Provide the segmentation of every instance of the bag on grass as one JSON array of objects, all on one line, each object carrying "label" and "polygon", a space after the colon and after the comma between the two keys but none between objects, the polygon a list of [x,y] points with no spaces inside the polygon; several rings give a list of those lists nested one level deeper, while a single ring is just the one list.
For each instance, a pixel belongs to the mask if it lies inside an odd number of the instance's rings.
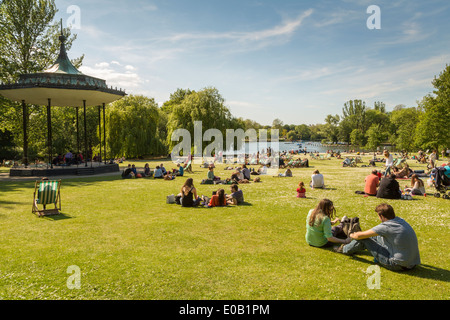
[{"label": "bag on grass", "polygon": [[166,202],[168,204],[173,204],[177,203],[175,201],[175,195],[169,195],[168,197],[167,195]]}]

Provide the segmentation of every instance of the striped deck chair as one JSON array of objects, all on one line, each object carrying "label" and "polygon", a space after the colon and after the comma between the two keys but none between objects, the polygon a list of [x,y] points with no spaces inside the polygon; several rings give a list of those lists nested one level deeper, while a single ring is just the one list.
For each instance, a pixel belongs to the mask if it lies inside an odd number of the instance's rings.
[{"label": "striped deck chair", "polygon": [[[45,180],[43,181],[36,181],[34,195],[32,212],[40,217],[44,216],[59,215],[61,208],[61,203],[60,190],[61,180],[57,181],[51,181]],[[47,209],[47,205],[54,205],[55,208]],[[38,208],[42,205],[42,209]]]},{"label": "striped deck chair", "polygon": [[189,161],[186,166],[185,165],[184,171],[189,173],[193,173],[192,166],[192,161]]}]

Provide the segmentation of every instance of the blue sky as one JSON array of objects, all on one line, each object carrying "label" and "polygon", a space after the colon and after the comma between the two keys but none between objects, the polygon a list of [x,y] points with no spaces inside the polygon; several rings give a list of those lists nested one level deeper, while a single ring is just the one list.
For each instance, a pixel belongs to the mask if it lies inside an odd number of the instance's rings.
[{"label": "blue sky", "polygon": [[[109,85],[125,88],[128,94],[141,94],[154,98],[160,105],[178,88],[197,90],[211,86],[217,88],[234,116],[252,119],[262,124],[271,124],[276,117],[286,124],[308,124],[323,123],[328,114],[341,114],[344,103],[351,99],[363,99],[370,108],[375,101],[383,101],[390,111],[397,105],[416,106],[418,101],[433,90],[431,82],[450,62],[450,0],[409,1],[361,0],[288,0],[278,1],[256,0],[162,0],[158,1],[130,0],[119,1],[55,0],[59,11],[57,17],[66,25],[74,14],[66,10],[75,4],[80,10],[79,29],[72,30],[79,35],[69,54],[72,58],[85,54],[83,73],[105,79]],[[370,30],[366,25],[370,15],[366,9],[371,5],[377,5],[381,10],[381,29]]]}]

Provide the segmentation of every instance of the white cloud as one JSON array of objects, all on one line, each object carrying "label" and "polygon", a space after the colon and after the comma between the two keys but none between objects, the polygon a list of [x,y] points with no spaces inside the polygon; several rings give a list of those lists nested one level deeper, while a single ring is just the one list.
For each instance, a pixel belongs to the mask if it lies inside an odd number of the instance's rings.
[{"label": "white cloud", "polygon": [[295,19],[286,21],[272,28],[257,31],[235,32],[237,31],[223,32],[197,33],[181,33],[166,37],[153,39],[159,41],[170,41],[170,42],[186,40],[235,40],[240,42],[251,41],[260,41],[275,37],[288,36],[294,33],[302,24],[305,19],[313,14],[314,10],[310,9],[301,14]]},{"label": "white cloud", "polygon": [[320,91],[320,94],[331,96],[345,96],[345,99],[352,99],[356,98],[367,99],[378,98],[386,96],[391,93],[403,93],[407,91],[416,92],[418,99],[429,93],[421,91],[428,86],[431,90],[431,84],[433,77],[445,67],[446,62],[450,60],[450,55],[446,54],[432,57],[417,61],[397,62],[390,64],[386,64],[382,62],[370,66],[362,72],[356,73],[340,74],[340,82],[334,82],[332,78],[327,86],[327,90]]},{"label": "white cloud", "polygon": [[135,72],[133,72],[137,69],[130,65],[123,67],[116,61],[112,61],[111,63],[105,62],[96,63],[93,67],[88,66],[84,66],[80,67],[80,71],[87,75],[99,78],[105,80],[108,86],[123,88],[128,89],[134,89],[140,87],[144,82],[139,75]]}]

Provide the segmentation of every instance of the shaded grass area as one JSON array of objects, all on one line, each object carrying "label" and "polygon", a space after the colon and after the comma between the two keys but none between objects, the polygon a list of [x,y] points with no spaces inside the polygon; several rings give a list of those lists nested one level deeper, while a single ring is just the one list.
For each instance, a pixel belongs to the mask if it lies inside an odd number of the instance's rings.
[{"label": "shaded grass area", "polygon": [[[373,259],[365,254],[355,257],[349,257],[326,250],[309,247],[304,240],[306,215],[322,198],[329,198],[334,202],[339,216],[360,217],[362,229],[367,229],[379,223],[374,208],[383,201],[375,198],[365,198],[353,192],[364,189],[364,178],[371,172],[370,168],[342,168],[338,159],[311,161],[311,168],[293,169],[294,178],[276,178],[263,175],[262,182],[242,186],[248,206],[209,209],[203,208],[188,209],[164,203],[167,195],[178,193],[186,177],[170,181],[147,179],[122,180],[118,177],[95,177],[64,180],[61,189],[63,215],[51,218],[37,218],[30,213],[35,182],[1,182],[0,189],[0,299],[238,299],[265,300],[336,299],[448,299],[450,290],[449,231],[449,201],[428,196],[412,201],[388,200],[398,214],[413,226],[418,236],[423,265],[410,272],[398,274],[381,268],[381,290],[369,290],[367,268],[373,264]],[[319,169],[325,176],[327,190],[307,190],[307,199],[297,199],[294,194],[299,181],[309,182],[313,169]],[[191,175],[200,194],[209,195],[219,186],[199,184],[206,176],[207,170],[197,167]],[[76,265],[81,270],[81,289],[69,290],[66,283],[71,274],[67,273],[67,267]],[[232,174],[220,164],[214,173],[226,178]],[[410,161],[411,167],[419,169],[424,167]],[[169,162],[165,162],[166,168],[176,167]],[[145,162],[133,162],[139,167],[143,167]],[[149,162],[153,168],[161,162]],[[402,187],[410,181],[401,181]]]}]

